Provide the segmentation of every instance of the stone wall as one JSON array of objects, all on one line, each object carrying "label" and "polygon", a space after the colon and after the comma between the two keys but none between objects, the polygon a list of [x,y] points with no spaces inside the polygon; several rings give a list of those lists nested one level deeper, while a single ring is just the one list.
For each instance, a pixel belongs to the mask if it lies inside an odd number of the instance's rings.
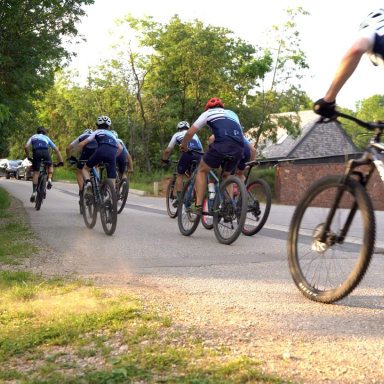
[{"label": "stone wall", "polygon": [[[275,180],[275,192],[276,198],[281,204],[290,205],[296,205],[308,187],[314,183],[317,180],[327,175],[343,174],[346,166],[344,162],[343,164],[289,165],[280,165],[276,167]],[[384,210],[384,185],[377,171],[375,170],[367,187],[368,192],[372,199],[375,210]]]}]

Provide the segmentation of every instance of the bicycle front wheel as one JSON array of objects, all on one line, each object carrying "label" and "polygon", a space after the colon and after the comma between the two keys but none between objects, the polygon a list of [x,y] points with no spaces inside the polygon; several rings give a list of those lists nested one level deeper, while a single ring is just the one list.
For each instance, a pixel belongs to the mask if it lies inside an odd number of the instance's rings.
[{"label": "bicycle front wheel", "polygon": [[127,178],[123,178],[119,183],[118,185],[117,196],[117,213],[120,214],[124,208],[127,200],[129,189],[129,183]]},{"label": "bicycle front wheel", "polygon": [[174,187],[176,179],[175,177],[170,180],[170,181],[167,188],[166,197],[166,202],[167,212],[170,218],[176,218],[178,212],[177,205],[175,208],[174,206],[176,199],[177,196],[174,195]]},{"label": "bicycle front wheel", "polygon": [[114,185],[110,179],[106,179],[102,182],[100,191],[102,199],[100,206],[100,216],[102,225],[105,233],[110,236],[114,233],[116,228],[117,222],[117,201],[115,189]]},{"label": "bicycle front wheel", "polygon": [[92,228],[95,226],[97,218],[97,210],[93,194],[86,195],[83,188],[81,201],[82,203],[82,213],[84,221],[85,224],[87,228]]},{"label": "bicycle front wheel", "polygon": [[191,179],[186,181],[186,182],[181,193],[180,200],[178,208],[178,224],[180,232],[185,236],[189,236],[194,233],[199,224],[200,218],[195,214],[190,211],[190,207],[192,203],[196,203],[196,193],[195,189],[191,187]]},{"label": "bicycle front wheel", "polygon": [[[288,237],[288,260],[291,275],[296,285],[305,297],[318,302],[331,303],[346,297],[361,281],[369,265],[374,248],[375,236],[375,217],[371,201],[364,187],[354,179],[349,179],[346,186],[340,184],[341,176],[333,175],[324,177],[313,184],[306,192],[297,206],[291,221]],[[336,209],[329,230],[322,238],[322,232],[327,216],[331,209]],[[344,189],[340,203],[334,208],[336,194],[340,187]],[[341,237],[342,231],[350,221],[349,229],[343,240]],[[351,214],[355,208],[357,208],[353,218]]]},{"label": "bicycle front wheel", "polygon": [[38,184],[36,192],[35,208],[36,210],[40,210],[44,197],[46,189],[46,177],[45,175],[39,177]]},{"label": "bicycle front wheel", "polygon": [[[247,201],[245,185],[241,180],[233,176],[229,176],[220,186],[219,191],[215,198],[213,206],[213,226],[216,238],[220,243],[228,245],[234,242],[240,235],[243,229],[247,211]],[[233,183],[237,186],[238,193],[234,196],[233,192]]]},{"label": "bicycle front wheel", "polygon": [[247,195],[247,211],[245,223],[242,232],[244,235],[249,236],[255,235],[257,233],[262,229],[269,215],[271,204],[272,199],[271,194],[271,190],[267,182],[261,179],[251,181],[246,187]]}]

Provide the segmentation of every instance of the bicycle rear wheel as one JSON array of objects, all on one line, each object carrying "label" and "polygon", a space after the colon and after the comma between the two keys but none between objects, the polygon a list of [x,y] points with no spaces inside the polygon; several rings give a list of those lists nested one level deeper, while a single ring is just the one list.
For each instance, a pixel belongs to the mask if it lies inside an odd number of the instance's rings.
[{"label": "bicycle rear wheel", "polygon": [[[202,215],[201,217],[201,221],[205,229],[211,230],[213,227],[213,217],[209,215]],[[204,214],[204,212],[209,212],[209,204],[210,204],[212,204],[212,200],[210,203],[209,202],[208,198],[205,198],[203,202],[203,206],[202,210]]]},{"label": "bicycle rear wheel", "polygon": [[110,236],[114,233],[116,228],[117,222],[117,201],[115,189],[114,185],[110,179],[106,179],[102,182],[100,191],[102,199],[100,206],[100,216],[102,225],[105,233]]},{"label": "bicycle rear wheel", "polygon": [[[220,186],[219,191],[215,198],[213,206],[213,226],[217,240],[221,243],[229,245],[237,239],[241,233],[244,226],[247,210],[247,201],[245,185],[241,180],[236,177],[230,176]],[[233,188],[232,184],[236,184],[238,192],[238,194],[232,198]]]},{"label": "bicycle rear wheel", "polygon": [[117,213],[120,214],[124,208],[127,200],[129,189],[129,183],[127,178],[122,178],[124,179],[121,179],[118,185],[117,198]]},{"label": "bicycle rear wheel", "polygon": [[174,218],[176,218],[178,211],[177,207],[174,207],[173,204],[174,204],[176,200],[176,196],[174,194],[174,187],[176,179],[174,176],[169,183],[167,188],[166,199],[166,204],[167,210],[169,217]]},{"label": "bicycle rear wheel", "polygon": [[246,187],[247,197],[247,211],[245,223],[243,228],[242,233],[247,236],[251,236],[259,232],[263,227],[269,215],[270,210],[271,206],[271,190],[267,182],[261,179],[257,179],[250,182]]},{"label": "bicycle rear wheel", "polygon": [[178,224],[180,232],[185,236],[189,236],[194,233],[199,224],[200,218],[196,215],[190,212],[189,208],[191,204],[196,202],[196,192],[194,188],[191,188],[191,178],[185,183],[182,191],[178,208]]},{"label": "bicycle rear wheel", "polygon": [[38,184],[36,192],[37,192],[36,197],[35,204],[35,208],[36,210],[40,210],[44,197],[44,196],[46,189],[46,175],[43,175],[39,176]]},{"label": "bicycle rear wheel", "polygon": [[[346,186],[340,184],[341,176],[335,175],[324,177],[313,184],[306,192],[297,206],[291,221],[288,237],[288,260],[291,275],[297,287],[305,297],[318,302],[331,303],[346,297],[361,281],[369,265],[374,248],[375,236],[375,217],[371,201],[364,187],[354,179],[349,179]],[[344,241],[337,241],[351,211],[355,205],[357,209]],[[324,239],[319,238],[328,214],[332,208],[336,208],[330,227]],[[339,188],[345,188],[341,200],[337,207],[333,207],[336,193]]]},{"label": "bicycle rear wheel", "polygon": [[82,195],[83,193],[82,202],[83,206],[82,207],[82,213],[85,225],[89,228],[93,228],[95,226],[97,219],[97,210],[93,194],[85,195],[84,190],[83,188]]}]

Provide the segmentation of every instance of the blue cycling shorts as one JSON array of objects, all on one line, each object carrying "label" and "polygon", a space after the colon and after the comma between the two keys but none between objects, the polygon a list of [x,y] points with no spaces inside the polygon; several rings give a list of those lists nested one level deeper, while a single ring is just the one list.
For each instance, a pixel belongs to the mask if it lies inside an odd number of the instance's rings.
[{"label": "blue cycling shorts", "polygon": [[116,155],[118,150],[117,147],[106,144],[101,144],[95,151],[86,163],[87,167],[91,168],[97,165],[102,162],[109,164],[106,167],[107,173],[107,177],[112,179],[116,178]]}]

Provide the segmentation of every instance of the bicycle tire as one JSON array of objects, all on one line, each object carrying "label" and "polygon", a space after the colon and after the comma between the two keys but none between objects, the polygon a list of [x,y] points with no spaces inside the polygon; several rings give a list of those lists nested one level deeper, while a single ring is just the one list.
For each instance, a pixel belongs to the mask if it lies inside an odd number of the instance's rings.
[{"label": "bicycle tire", "polygon": [[[335,175],[324,177],[313,184],[305,193],[296,208],[291,221],[288,236],[288,260],[290,272],[295,284],[303,295],[311,300],[324,303],[331,303],[341,300],[352,292],[362,280],[368,268],[374,248],[375,236],[375,216],[371,201],[364,187],[354,179],[349,179],[345,186],[340,184],[341,176]],[[336,209],[327,237],[326,242],[320,242],[317,236],[333,203],[336,190],[341,187],[345,189],[340,203]],[[351,209],[352,203],[356,203],[358,209],[348,231],[350,237],[346,237],[342,244],[335,242],[332,236],[339,231]],[[362,240],[358,241],[356,234],[360,234]]]},{"label": "bicycle tire", "polygon": [[166,202],[167,212],[170,218],[176,218],[178,213],[178,209],[177,207],[173,207],[173,205],[177,197],[173,195],[174,187],[176,179],[176,177],[173,177],[169,183],[167,188],[166,197]]},{"label": "bicycle tire", "polygon": [[110,236],[114,233],[116,228],[117,222],[117,199],[116,194],[115,187],[110,179],[104,179],[102,182],[100,192],[101,192],[102,200],[100,206],[100,217],[103,229],[106,234]]},{"label": "bicycle tire", "polygon": [[123,210],[125,206],[128,197],[129,187],[129,183],[127,178],[122,178],[124,179],[121,179],[118,185],[118,193],[116,194],[117,200],[117,213],[120,214]]},{"label": "bicycle tire", "polygon": [[247,236],[252,236],[259,232],[263,227],[267,220],[270,212],[272,199],[272,194],[269,185],[265,180],[261,179],[257,179],[252,181],[246,186],[247,197],[247,211],[245,223],[243,228],[242,233]]},{"label": "bicycle tire", "polygon": [[[232,244],[239,236],[243,229],[247,211],[247,206],[246,191],[244,183],[236,177],[230,175],[220,186],[219,191],[216,195],[213,206],[213,226],[216,238],[220,243],[228,245]],[[237,186],[238,194],[232,198],[226,188],[235,183]]]},{"label": "bicycle tire", "polygon": [[46,189],[46,175],[41,175],[43,176],[39,176],[38,184],[36,192],[35,208],[36,210],[40,210],[43,200],[45,191]]},{"label": "bicycle tire", "polygon": [[[213,229],[213,220],[212,216],[208,215],[202,215],[201,218],[201,222],[205,229],[209,230]],[[208,202],[208,198],[205,198],[203,202],[203,210],[202,208],[203,213],[209,211]]]},{"label": "bicycle tire", "polygon": [[[180,232],[185,236],[189,236],[193,234],[198,226],[200,219],[198,216],[188,211],[188,207],[194,202],[196,202],[196,192],[194,187],[192,192],[190,190],[190,186],[193,179],[188,179],[184,185],[181,193],[180,200],[178,208],[178,224]],[[187,197],[190,191],[191,193],[190,199]]]},{"label": "bicycle tire", "polygon": [[83,188],[82,194],[83,192],[83,196],[82,200],[83,206],[82,213],[84,222],[86,226],[86,227],[91,229],[95,226],[97,219],[97,210],[93,194],[85,196],[84,189]]}]

